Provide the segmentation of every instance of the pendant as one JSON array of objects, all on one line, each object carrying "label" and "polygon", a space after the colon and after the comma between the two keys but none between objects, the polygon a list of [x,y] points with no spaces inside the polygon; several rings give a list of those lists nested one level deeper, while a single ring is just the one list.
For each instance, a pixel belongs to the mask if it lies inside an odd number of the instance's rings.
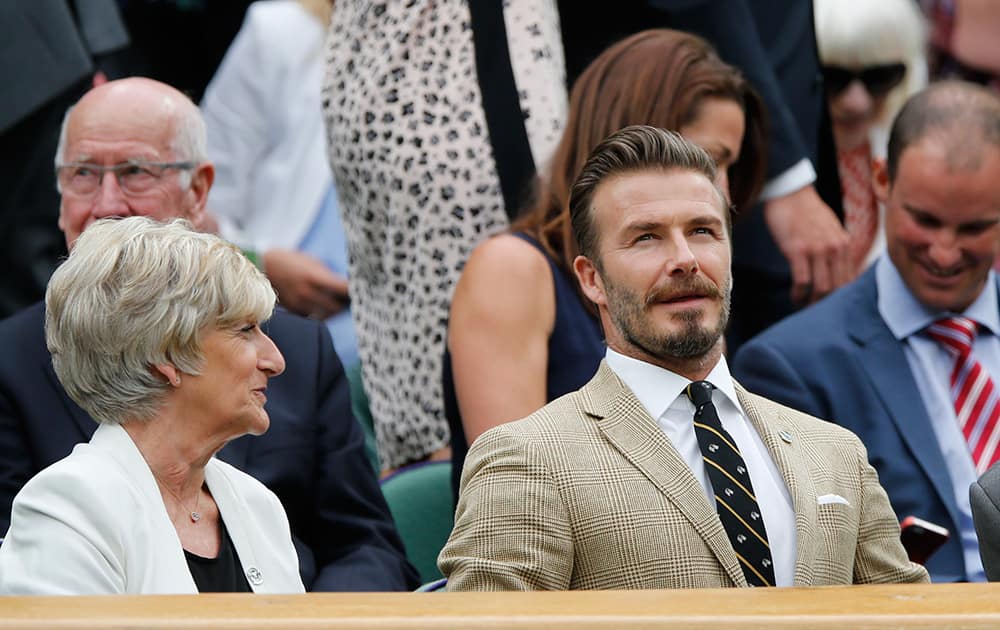
[{"label": "pendant", "polygon": [[196,523],[201,519],[201,515],[200,512],[194,511],[190,512],[190,517],[191,521]]}]

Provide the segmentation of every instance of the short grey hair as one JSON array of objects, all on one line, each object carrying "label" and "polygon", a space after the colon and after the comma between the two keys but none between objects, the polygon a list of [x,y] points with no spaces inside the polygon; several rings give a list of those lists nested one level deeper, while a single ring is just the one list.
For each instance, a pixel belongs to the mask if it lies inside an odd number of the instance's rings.
[{"label": "short grey hair", "polygon": [[[186,103],[190,106],[179,107],[176,111],[174,123],[173,136],[169,147],[175,161],[191,161],[200,164],[208,161],[207,136],[206,125],[198,107],[192,103]],[[75,106],[70,106],[67,110],[62,121],[54,163],[56,167],[65,162],[65,153],[68,124],[73,110]],[[192,175],[191,170],[179,170],[179,182],[182,189],[187,189],[191,185]],[[55,185],[59,191],[58,178]]]},{"label": "short grey hair", "polygon": [[887,153],[887,171],[890,184],[894,183],[903,154],[907,148],[929,137],[946,151],[946,165],[953,170],[978,169],[985,148],[1000,148],[1000,98],[991,90],[979,85],[957,80],[946,80],[936,82],[907,101],[894,121],[890,132]]},{"label": "short grey hair", "polygon": [[148,420],[156,415],[170,386],[154,365],[170,364],[186,374],[198,374],[204,362],[201,344],[204,333],[248,321],[261,323],[271,315],[277,297],[268,280],[236,247],[214,235],[195,232],[188,222],[179,218],[164,224],[146,217],[130,217],[122,219],[103,219],[89,226],[76,242],[67,260],[53,274],[46,293],[45,333],[56,374],[71,398],[98,422],[112,424]]},{"label": "short grey hair", "polygon": [[704,149],[682,137],[679,133],[647,125],[632,125],[619,130],[604,140],[593,150],[572,187],[569,202],[570,215],[573,232],[580,254],[600,265],[600,260],[596,257],[598,237],[594,228],[591,208],[596,189],[602,182],[622,174],[651,170],[667,171],[677,169],[703,174],[711,183],[718,196],[728,231],[732,230],[731,210],[724,194],[715,183],[717,170],[715,162]]}]

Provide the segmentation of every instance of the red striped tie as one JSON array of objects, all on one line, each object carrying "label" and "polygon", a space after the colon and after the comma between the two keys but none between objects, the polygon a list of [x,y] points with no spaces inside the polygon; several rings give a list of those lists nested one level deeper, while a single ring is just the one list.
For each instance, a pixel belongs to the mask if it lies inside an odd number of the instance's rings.
[{"label": "red striped tie", "polygon": [[928,336],[944,346],[955,358],[955,364],[951,374],[950,383],[957,419],[965,437],[978,473],[982,475],[1000,456],[998,445],[1000,438],[1000,394],[989,374],[972,354],[972,345],[977,332],[977,324],[968,318],[954,317],[937,321],[926,329]]}]

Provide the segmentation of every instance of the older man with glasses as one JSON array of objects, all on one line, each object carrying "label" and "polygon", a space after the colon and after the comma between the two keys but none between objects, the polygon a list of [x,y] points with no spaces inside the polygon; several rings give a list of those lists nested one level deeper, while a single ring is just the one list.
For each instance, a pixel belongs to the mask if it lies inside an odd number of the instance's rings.
[{"label": "older man with glasses", "polygon": [[[64,122],[56,155],[57,185],[62,195],[59,224],[70,246],[90,222],[108,216],[142,215],[160,219],[182,216],[203,227],[205,221],[205,202],[215,174],[214,167],[208,160],[204,124],[197,109],[168,99],[158,103],[137,99],[120,107],[107,108],[101,94],[91,95],[69,111]],[[133,80],[111,85],[109,92],[144,91],[133,89],[146,83]],[[115,177],[104,177],[110,171]]]}]

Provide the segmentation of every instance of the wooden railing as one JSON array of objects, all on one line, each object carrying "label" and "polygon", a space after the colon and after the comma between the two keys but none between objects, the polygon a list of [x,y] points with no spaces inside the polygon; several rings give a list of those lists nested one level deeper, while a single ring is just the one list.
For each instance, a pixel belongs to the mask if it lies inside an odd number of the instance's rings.
[{"label": "wooden railing", "polygon": [[529,628],[543,630],[587,628],[648,628],[672,625],[682,628],[832,628],[854,630],[872,628],[1000,628],[1000,584],[911,585],[769,589],[739,589],[525,593],[469,593],[313,594],[293,596],[240,595],[78,597],[0,597],[0,628],[278,628]]}]

